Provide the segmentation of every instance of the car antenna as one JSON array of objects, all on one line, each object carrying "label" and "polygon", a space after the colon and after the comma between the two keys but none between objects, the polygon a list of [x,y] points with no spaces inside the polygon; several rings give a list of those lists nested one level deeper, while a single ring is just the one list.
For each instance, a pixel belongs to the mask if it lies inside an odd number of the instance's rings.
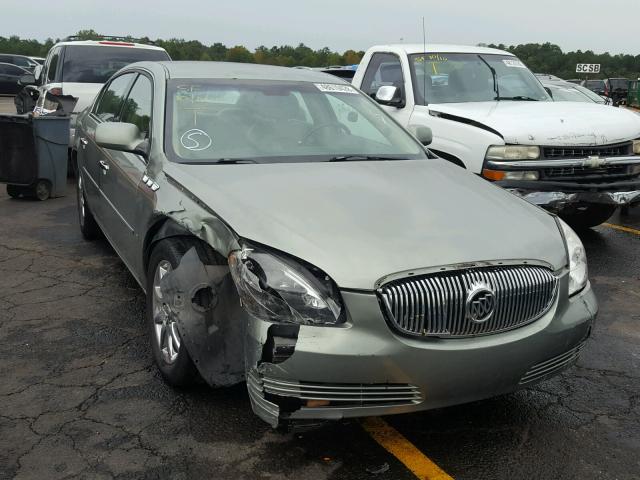
[{"label": "car antenna", "polygon": [[424,105],[427,105],[426,84],[427,84],[426,79],[427,70],[426,65],[426,35],[425,22],[425,18],[426,17],[422,16],[422,22],[423,44],[423,63],[422,61],[423,67],[423,101]]}]

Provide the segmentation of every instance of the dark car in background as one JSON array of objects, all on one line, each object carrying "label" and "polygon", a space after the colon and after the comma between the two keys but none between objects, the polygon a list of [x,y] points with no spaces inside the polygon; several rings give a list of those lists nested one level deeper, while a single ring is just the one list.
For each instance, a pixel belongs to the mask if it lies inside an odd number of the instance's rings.
[{"label": "dark car in background", "polygon": [[15,65],[23,68],[31,72],[39,65],[37,61],[27,56],[15,54],[0,54],[0,63],[5,63]]},{"label": "dark car in background", "polygon": [[626,104],[629,88],[629,79],[625,78],[609,78],[604,81],[605,85],[605,91],[604,95],[612,99],[614,105]]},{"label": "dark car in background", "polygon": [[19,92],[22,88],[19,82],[20,78],[25,75],[31,73],[24,68],[8,63],[0,63],[0,94],[5,95],[13,95]]},{"label": "dark car in background", "polygon": [[594,80],[585,80],[580,84],[583,86],[594,92],[599,95],[605,95],[605,81],[601,79],[596,79]]}]

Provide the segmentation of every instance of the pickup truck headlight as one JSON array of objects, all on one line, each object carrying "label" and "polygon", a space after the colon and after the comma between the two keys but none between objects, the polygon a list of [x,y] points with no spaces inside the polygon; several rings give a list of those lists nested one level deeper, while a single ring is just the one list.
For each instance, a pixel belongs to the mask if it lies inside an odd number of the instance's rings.
[{"label": "pickup truck headlight", "polygon": [[495,145],[488,148],[486,155],[486,159],[491,160],[499,160],[503,161],[516,160],[534,160],[540,158],[540,148],[537,146],[515,145],[505,145],[499,146]]},{"label": "pickup truck headlight", "polygon": [[573,295],[584,288],[588,279],[588,272],[586,255],[584,247],[580,239],[573,229],[562,220],[558,219],[566,244],[567,251],[569,259],[569,296]]},{"label": "pickup truck headlight", "polygon": [[633,141],[633,153],[636,155],[640,155],[640,139],[638,139]]},{"label": "pickup truck headlight", "polygon": [[242,305],[251,314],[258,318],[269,321],[310,325],[335,325],[344,321],[344,314],[339,292],[334,282],[322,271],[312,266],[265,249],[245,246],[240,250],[232,251],[228,258],[231,274],[239,293]]}]

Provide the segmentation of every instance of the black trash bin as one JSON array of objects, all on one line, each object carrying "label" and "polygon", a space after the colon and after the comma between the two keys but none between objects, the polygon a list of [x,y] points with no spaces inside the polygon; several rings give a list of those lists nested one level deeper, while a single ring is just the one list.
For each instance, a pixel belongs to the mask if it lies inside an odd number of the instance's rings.
[{"label": "black trash bin", "polygon": [[7,183],[7,193],[12,197],[33,196],[43,201],[51,197],[63,196],[65,192],[68,164],[69,116],[43,116],[35,117],[31,114],[24,115],[0,115],[0,183]]}]

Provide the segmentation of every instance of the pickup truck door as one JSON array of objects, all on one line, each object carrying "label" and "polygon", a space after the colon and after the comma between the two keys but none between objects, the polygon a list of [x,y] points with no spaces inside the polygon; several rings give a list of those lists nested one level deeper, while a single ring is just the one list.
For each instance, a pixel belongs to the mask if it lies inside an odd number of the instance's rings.
[{"label": "pickup truck door", "polygon": [[[149,186],[141,182],[147,168],[147,157],[139,154],[102,148],[103,158],[108,167],[108,171],[102,178],[102,188],[108,207],[104,218],[105,228],[109,233],[112,244],[131,271],[135,274],[139,274],[141,269],[141,245],[143,241],[144,232],[141,224],[145,224],[142,213],[154,192],[153,181]],[[141,150],[149,151],[150,143],[150,127],[152,119],[152,106],[153,90],[151,78],[141,73],[136,77],[124,101],[119,118],[120,122],[133,124],[138,127],[144,139],[141,143]]]},{"label": "pickup truck door", "polygon": [[403,107],[381,106],[387,112],[403,126],[408,126],[414,104],[412,87],[411,86],[411,76],[408,70],[408,64],[404,65],[399,56],[393,53],[381,52],[376,52],[371,57],[363,78],[360,88],[374,99],[377,91],[381,86],[394,86],[400,89],[405,103]]}]

